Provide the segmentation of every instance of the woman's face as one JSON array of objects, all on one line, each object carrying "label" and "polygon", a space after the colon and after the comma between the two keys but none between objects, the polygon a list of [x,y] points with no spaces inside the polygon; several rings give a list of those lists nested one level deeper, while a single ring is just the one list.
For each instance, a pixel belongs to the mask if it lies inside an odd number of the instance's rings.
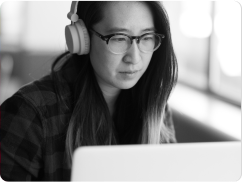
[{"label": "woman's face", "polygon": [[[134,86],[146,70],[150,62],[153,53],[144,53],[140,51],[135,40],[130,48],[126,53],[120,54],[114,54],[109,51],[106,41],[104,41],[97,36],[93,34],[91,36],[91,45],[90,54],[91,62],[93,67],[99,84],[102,89],[112,89],[117,90],[124,89],[128,89]],[[139,36],[145,33],[150,32],[154,32],[154,23],[151,11],[145,3],[141,2],[127,2],[110,2],[105,6],[104,11],[104,18],[98,23],[93,26],[93,29],[97,32],[105,36],[110,34],[117,33],[123,33],[127,34],[131,36]]]}]

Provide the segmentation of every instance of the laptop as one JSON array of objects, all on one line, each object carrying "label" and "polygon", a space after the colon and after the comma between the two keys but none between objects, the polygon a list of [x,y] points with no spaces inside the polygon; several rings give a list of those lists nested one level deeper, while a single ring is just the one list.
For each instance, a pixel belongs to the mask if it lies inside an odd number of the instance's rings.
[{"label": "laptop", "polygon": [[169,180],[178,181],[200,180],[203,181],[237,181],[241,176],[241,144],[240,140],[235,142],[219,142],[197,143],[180,143],[172,144],[150,145],[128,145],[106,146],[100,146],[80,147],[74,152],[71,176],[72,181],[124,181],[154,181],[152,180],[161,181],[171,181]]}]

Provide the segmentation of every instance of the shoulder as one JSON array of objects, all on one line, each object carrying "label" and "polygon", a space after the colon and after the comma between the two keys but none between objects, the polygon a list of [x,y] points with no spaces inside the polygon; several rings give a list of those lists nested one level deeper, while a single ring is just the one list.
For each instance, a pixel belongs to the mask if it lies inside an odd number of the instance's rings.
[{"label": "shoulder", "polygon": [[[56,130],[53,126],[56,126],[49,122],[51,117],[49,110],[50,108],[55,109],[55,107],[47,107],[48,105],[52,105],[56,100],[55,94],[51,79],[48,76],[28,84],[19,89],[15,94],[3,102],[1,106],[1,150],[2,151],[1,165],[5,166],[5,170],[1,171],[4,177],[9,180],[17,179],[19,180],[24,178],[26,179],[37,178],[40,168],[43,163],[42,158],[49,147],[46,146],[48,137],[52,135],[49,128]],[[15,170],[18,171],[15,176],[13,174]]]},{"label": "shoulder", "polygon": [[31,103],[35,106],[37,107],[40,106],[47,105],[53,102],[56,102],[56,95],[54,85],[52,80],[50,76],[49,75],[40,79],[23,86],[23,87],[18,90],[14,95],[15,96],[21,97]]},{"label": "shoulder", "polygon": [[[17,133],[22,138],[32,136],[28,139],[31,140],[33,136],[37,136],[37,138],[44,138],[61,134],[64,131],[65,125],[68,120],[69,115],[70,111],[68,110],[62,111],[62,105],[58,98],[53,81],[50,76],[46,76],[38,80],[23,86],[15,94],[3,102],[1,106],[1,131],[3,131],[6,139],[3,139],[6,141],[8,134],[6,133]],[[39,142],[33,141],[34,144]]]},{"label": "shoulder", "polygon": [[[62,107],[61,101],[59,97],[66,100],[70,99],[71,94],[68,85],[63,81],[65,80],[61,80],[61,83],[57,81],[52,79],[51,75],[47,75],[38,80],[34,81],[23,86],[12,96],[4,102],[1,106],[1,110],[3,115],[8,113],[9,111],[13,112],[12,111],[11,107],[16,106],[18,106],[18,108],[23,108],[27,107],[31,108],[32,112],[33,114],[33,112],[38,115],[41,120],[45,120],[54,116],[56,116],[60,115],[60,109],[58,108]],[[57,91],[56,84],[60,84],[62,89],[60,93]],[[26,113],[27,113],[25,109],[21,110]]]},{"label": "shoulder", "polygon": [[21,122],[23,126],[24,125],[31,122],[36,121],[35,123],[39,123],[39,125],[43,125],[42,121],[45,120],[47,111],[46,106],[52,104],[56,102],[56,98],[53,87],[51,83],[51,79],[47,76],[39,80],[30,83],[23,86],[13,95],[2,103],[1,108],[1,124],[6,125],[7,125],[16,121],[17,121]]},{"label": "shoulder", "polygon": [[45,76],[40,79],[33,82],[27,84],[20,88],[14,95],[15,96],[21,97],[32,104],[36,107],[41,107],[56,104],[59,102],[58,97],[67,98],[71,95],[69,86],[65,79],[61,77],[60,73],[55,73],[59,76],[59,80],[55,79],[56,80],[52,79],[51,75],[49,75]]}]

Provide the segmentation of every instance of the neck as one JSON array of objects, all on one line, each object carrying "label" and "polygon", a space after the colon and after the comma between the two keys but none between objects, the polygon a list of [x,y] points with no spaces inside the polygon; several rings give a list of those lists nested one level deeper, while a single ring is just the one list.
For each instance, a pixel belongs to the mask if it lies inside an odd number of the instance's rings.
[{"label": "neck", "polygon": [[100,84],[99,84],[102,91],[104,97],[109,109],[111,116],[113,116],[114,110],[115,109],[114,106],[117,98],[121,90],[117,88],[112,87]]}]

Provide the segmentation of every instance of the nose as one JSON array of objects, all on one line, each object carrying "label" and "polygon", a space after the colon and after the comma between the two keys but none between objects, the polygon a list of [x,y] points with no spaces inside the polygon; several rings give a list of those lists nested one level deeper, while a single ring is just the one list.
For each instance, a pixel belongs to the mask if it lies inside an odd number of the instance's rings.
[{"label": "nose", "polygon": [[126,54],[124,58],[124,62],[132,64],[136,64],[140,62],[141,58],[140,53],[140,49],[139,51],[138,45],[136,40],[134,40],[129,49],[126,53]]}]

